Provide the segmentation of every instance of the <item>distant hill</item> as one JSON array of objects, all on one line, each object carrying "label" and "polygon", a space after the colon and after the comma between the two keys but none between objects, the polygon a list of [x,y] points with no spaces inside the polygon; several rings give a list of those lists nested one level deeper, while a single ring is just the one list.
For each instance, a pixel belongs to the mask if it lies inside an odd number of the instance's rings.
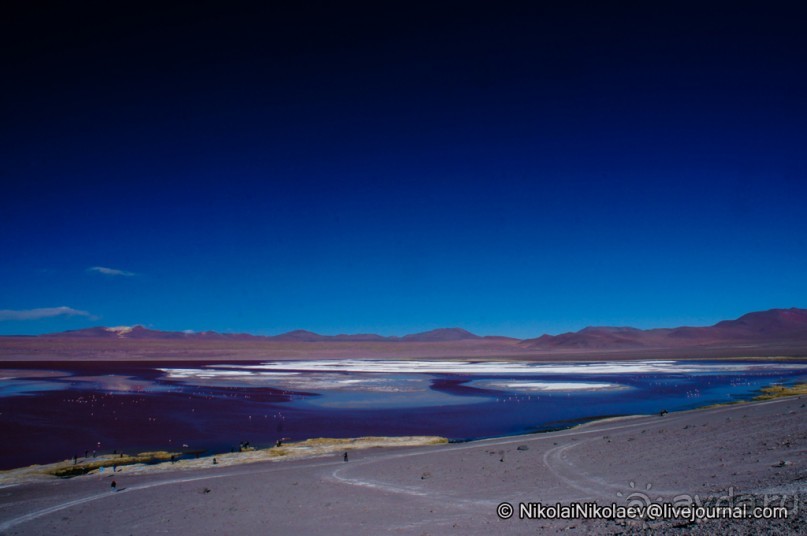
[{"label": "distant hill", "polygon": [[394,340],[398,337],[386,337],[374,334],[342,334],[330,336],[328,335],[322,335],[306,330],[295,330],[278,335],[260,337],[265,339],[279,341],[314,342],[339,341],[350,342],[358,342],[379,341]]},{"label": "distant hill", "polygon": [[40,337],[79,338],[89,338],[112,339],[120,338],[135,339],[140,339],[144,338],[153,339],[165,339],[182,338],[183,333],[151,330],[139,325],[133,326],[103,327],[100,326],[43,335]]},{"label": "distant hill", "polygon": [[407,335],[402,338],[403,341],[434,342],[467,340],[470,339],[480,339],[481,337],[461,328],[442,328],[420,333]]},{"label": "distant hill", "polygon": [[605,350],[616,349],[675,348],[744,342],[760,344],[772,342],[807,341],[807,310],[792,308],[749,313],[735,320],[725,320],[708,327],[690,327],[664,328],[644,330],[628,327],[589,327],[578,331],[553,336],[547,335],[521,341],[520,346],[527,348],[540,350],[563,349],[596,349]]},{"label": "distant hill", "polygon": [[94,327],[42,335],[39,337],[50,338],[69,338],[128,339],[161,340],[195,339],[204,340],[240,340],[257,339],[261,337],[248,334],[225,334],[212,331],[198,332],[183,332],[152,330],[139,325],[133,326],[103,327]]}]

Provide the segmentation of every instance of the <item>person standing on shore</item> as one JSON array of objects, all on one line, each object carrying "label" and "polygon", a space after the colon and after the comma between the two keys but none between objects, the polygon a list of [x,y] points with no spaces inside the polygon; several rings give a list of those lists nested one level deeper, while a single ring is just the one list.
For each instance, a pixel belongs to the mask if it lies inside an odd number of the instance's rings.
[{"label": "person standing on shore", "polygon": [[348,454],[349,453],[345,452],[343,457],[344,461],[344,462],[348,462]]},{"label": "person standing on shore", "polygon": [[117,489],[117,485],[115,480],[113,479],[111,483],[111,487],[112,491],[116,491]]}]

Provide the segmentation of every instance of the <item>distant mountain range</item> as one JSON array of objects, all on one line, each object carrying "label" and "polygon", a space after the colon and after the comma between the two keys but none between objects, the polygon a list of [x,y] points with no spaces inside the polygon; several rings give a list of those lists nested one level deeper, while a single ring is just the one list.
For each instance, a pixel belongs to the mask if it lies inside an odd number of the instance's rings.
[{"label": "distant mountain range", "polygon": [[480,336],[460,328],[443,328],[399,337],[364,334],[321,335],[310,331],[298,330],[272,336],[220,333],[212,331],[198,332],[179,332],[152,330],[142,326],[98,327],[41,335],[40,338],[130,339],[155,340],[207,340],[305,342],[397,342],[401,343],[416,342],[443,343],[463,341],[487,341],[513,344],[524,350],[545,351],[557,351],[677,348],[726,344],[762,344],[772,342],[807,342],[807,309],[790,308],[748,313],[735,320],[725,320],[708,327],[685,327],[649,329],[645,330],[629,327],[587,327],[579,331],[522,340],[499,336]]},{"label": "distant mountain range", "polygon": [[38,336],[48,338],[90,338],[113,339],[150,339],[221,340],[231,340],[307,342],[362,342],[385,341],[416,342],[439,342],[484,339],[502,339],[518,341],[518,339],[506,337],[483,337],[460,328],[442,328],[401,337],[372,334],[354,334],[322,335],[306,330],[296,330],[272,336],[263,336],[244,333],[233,334],[211,331],[197,332],[185,331],[181,332],[153,330],[139,325],[133,326],[105,327],[94,327],[49,334]]}]

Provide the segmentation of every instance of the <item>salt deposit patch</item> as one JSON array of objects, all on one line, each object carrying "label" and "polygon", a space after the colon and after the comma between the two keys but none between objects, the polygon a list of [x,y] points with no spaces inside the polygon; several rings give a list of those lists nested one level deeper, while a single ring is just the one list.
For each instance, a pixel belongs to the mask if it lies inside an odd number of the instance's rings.
[{"label": "salt deposit patch", "polygon": [[514,381],[478,380],[470,383],[473,387],[488,389],[492,389],[508,391],[527,392],[579,391],[593,391],[616,390],[628,389],[628,387],[620,384],[610,383],[574,382],[550,382],[528,381]]},{"label": "salt deposit patch", "polygon": [[248,377],[265,378],[284,378],[290,376],[295,376],[300,373],[294,372],[254,372],[246,370],[220,370],[216,367],[215,371],[212,366],[211,368],[199,369],[169,368],[161,368],[157,369],[165,374],[165,378],[175,380],[180,380],[202,378],[244,378]]},{"label": "salt deposit patch", "polygon": [[491,374],[509,375],[520,374],[648,374],[689,374],[729,372],[742,372],[776,370],[807,370],[807,364],[797,363],[698,363],[682,361],[641,361],[619,362],[556,363],[444,361],[406,360],[395,361],[389,360],[317,360],[315,361],[282,361],[266,362],[259,365],[232,366],[233,369],[274,371],[335,372],[379,373],[474,374],[486,375]]},{"label": "salt deposit patch", "polygon": [[229,370],[206,368],[195,369],[183,368],[178,369],[166,368],[161,368],[160,371],[164,373],[161,379],[177,382],[192,386],[223,387],[266,388],[271,388],[285,390],[293,390],[285,385],[285,380],[302,375],[301,373],[293,372],[252,371],[242,370]]},{"label": "salt deposit patch", "polygon": [[429,380],[420,376],[394,376],[371,374],[363,374],[359,376],[350,376],[343,372],[272,372],[257,370],[189,369],[173,369],[163,368],[164,378],[194,385],[222,385],[256,387],[269,387],[278,389],[300,391],[338,391],[342,390],[393,393],[411,393],[428,390]]}]

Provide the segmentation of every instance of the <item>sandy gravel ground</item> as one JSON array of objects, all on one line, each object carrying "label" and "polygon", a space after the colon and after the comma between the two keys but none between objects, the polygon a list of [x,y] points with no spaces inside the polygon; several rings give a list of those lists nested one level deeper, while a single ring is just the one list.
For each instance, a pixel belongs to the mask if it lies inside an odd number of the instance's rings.
[{"label": "sandy gravel ground", "polygon": [[[805,534],[807,525],[807,397],[802,396],[674,414],[598,422],[567,431],[469,443],[410,448],[353,450],[347,464],[340,453],[289,461],[210,466],[203,469],[116,473],[118,492],[110,491],[111,475],[89,475],[68,480],[55,479],[0,487],[0,533],[21,535],[284,534],[373,535],[377,534],[464,535],[563,533],[762,534]],[[790,511],[786,520],[691,522],[687,520],[552,520],[518,519],[519,502],[563,503],[595,501],[600,505],[657,502],[707,504],[716,498],[726,505],[756,504],[785,505]],[[496,506],[507,500],[518,510],[511,519],[498,519]]]}]

